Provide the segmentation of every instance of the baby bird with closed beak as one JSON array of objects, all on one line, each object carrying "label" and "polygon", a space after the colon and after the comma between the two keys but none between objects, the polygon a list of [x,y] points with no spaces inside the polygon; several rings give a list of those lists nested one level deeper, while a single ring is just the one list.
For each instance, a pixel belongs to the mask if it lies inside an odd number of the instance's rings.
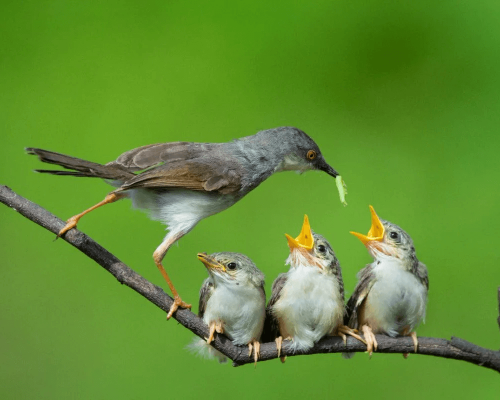
[{"label": "baby bird with closed beak", "polygon": [[286,234],[290,250],[290,254],[286,262],[290,267],[289,272],[280,274],[272,286],[272,294],[266,310],[268,320],[267,326],[275,340],[280,355],[283,340],[292,340],[291,347],[294,351],[305,351],[313,347],[316,342],[326,335],[340,335],[346,340],[345,333],[365,341],[352,330],[343,325],[343,320],[345,311],[344,302],[344,288],[340,264],[330,244],[323,236],[312,232],[307,215],[306,214],[300,235],[295,239]]},{"label": "baby bird with closed beak", "polygon": [[224,334],[236,345],[248,345],[250,356],[253,351],[255,363],[258,359],[260,350],[260,339],[264,325],[265,313],[265,306],[264,275],[247,256],[239,253],[225,252],[210,254],[198,253],[198,258],[207,268],[209,276],[204,282],[200,290],[199,309],[198,315],[209,327],[209,336],[203,344],[210,354],[219,358],[221,362],[225,361],[225,357],[209,345],[214,339],[215,333]]},{"label": "baby bird with closed beak", "polygon": [[350,328],[362,330],[367,342],[367,351],[371,357],[372,352],[377,350],[377,343],[374,333],[386,334],[392,337],[400,335],[413,337],[415,353],[419,347],[415,329],[425,317],[428,290],[429,286],[427,267],[417,259],[412,239],[403,229],[392,223],[379,218],[371,205],[372,224],[368,235],[350,232],[360,239],[375,261],[368,265],[358,273],[358,283],[347,305],[346,323]]}]

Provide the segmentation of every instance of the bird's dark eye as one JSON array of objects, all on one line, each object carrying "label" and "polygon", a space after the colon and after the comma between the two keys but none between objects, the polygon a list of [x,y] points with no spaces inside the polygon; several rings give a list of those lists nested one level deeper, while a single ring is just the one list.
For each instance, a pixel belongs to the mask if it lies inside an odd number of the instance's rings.
[{"label": "bird's dark eye", "polygon": [[227,269],[232,270],[236,269],[236,264],[235,262],[231,262],[226,265]]},{"label": "bird's dark eye", "polygon": [[315,159],[317,155],[316,151],[312,150],[309,150],[307,153],[307,158],[312,161],[313,160]]},{"label": "bird's dark eye", "polygon": [[397,239],[399,236],[397,232],[393,231],[391,232],[390,233],[390,238],[395,239]]},{"label": "bird's dark eye", "polygon": [[322,253],[326,252],[326,247],[324,245],[320,244],[319,246],[318,244],[318,251]]}]

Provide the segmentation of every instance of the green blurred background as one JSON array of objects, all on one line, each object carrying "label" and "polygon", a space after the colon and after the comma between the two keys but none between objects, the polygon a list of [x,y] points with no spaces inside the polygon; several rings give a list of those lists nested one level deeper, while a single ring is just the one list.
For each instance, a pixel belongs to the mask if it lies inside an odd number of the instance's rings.
[{"label": "green blurred background", "polygon": [[[349,188],[348,208],[340,205],[334,180],[320,172],[276,174],[232,208],[202,222],[167,255],[165,264],[184,299],[197,304],[198,290],[207,272],[195,256],[197,252],[236,251],[248,254],[266,274],[268,294],[273,280],[283,270],[288,251],[284,233],[299,234],[304,212],[309,215],[313,229],[329,238],[342,264],[348,295],[356,284],[356,272],[371,260],[361,244],[348,230],[368,231],[370,224],[369,204],[373,205],[381,217],[397,223],[413,236],[419,257],[429,267],[430,289],[426,324],[418,328],[418,335],[449,338],[452,334],[492,349],[499,349],[497,288],[500,284],[498,240],[499,211],[500,41],[500,4],[496,1],[349,2],[345,1],[158,1],[2,1],[0,17],[0,182],[65,219],[100,201],[111,188],[99,180],[37,175],[30,171],[43,165],[22,151],[25,146],[40,147],[104,163],[129,149],[151,143],[171,141],[226,141],[272,127],[293,124],[315,138],[328,161],[343,175]],[[0,205],[0,325],[0,395],[1,399],[217,398],[355,397],[464,398],[498,399],[500,388],[499,373],[462,362],[412,354],[407,361],[401,355],[359,354],[352,360],[342,360],[339,354],[289,358],[284,366],[278,360],[240,368],[196,358],[185,350],[193,335],[174,321],[166,322],[164,313],[118,282],[87,257],[6,207]],[[92,213],[78,227],[148,279],[166,287],[150,256],[165,234],[163,227],[123,201]]]}]

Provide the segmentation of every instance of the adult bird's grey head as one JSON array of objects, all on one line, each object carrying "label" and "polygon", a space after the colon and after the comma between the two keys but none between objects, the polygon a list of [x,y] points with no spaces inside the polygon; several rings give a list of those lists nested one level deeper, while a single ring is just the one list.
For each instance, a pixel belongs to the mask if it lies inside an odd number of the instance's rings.
[{"label": "adult bird's grey head", "polygon": [[171,245],[185,235],[201,220],[226,209],[238,201],[275,172],[290,170],[302,172],[309,170],[321,170],[339,180],[339,175],[325,160],[317,144],[301,130],[291,127],[281,127],[259,132],[253,135],[225,143],[204,143],[176,142],[148,145],[128,151],[115,160],[104,165],[40,149],[28,148],[29,154],[37,155],[41,161],[59,165],[71,171],[41,170],[37,172],[84,177],[99,177],[117,187],[99,203],[85,211],[72,217],[60,231],[58,237],[75,227],[83,215],[101,206],[127,197],[131,199],[135,207],[148,210],[152,218],[166,224],[169,232],[153,255],[154,260],[168,284],[174,297],[174,302],[167,316],[168,319],[179,306],[189,308],[189,304],[182,301],[163,266],[162,261]]},{"label": "adult bird's grey head", "polygon": [[358,282],[347,305],[347,313],[345,321],[350,328],[362,330],[367,342],[367,350],[370,355],[377,350],[377,342],[374,334],[381,333],[394,337],[400,335],[411,336],[413,340],[415,353],[419,347],[415,329],[425,317],[429,284],[428,274],[426,266],[418,260],[411,237],[399,226],[379,218],[372,206],[370,206],[372,221],[371,227],[367,235],[352,232],[366,247],[374,259],[373,263],[369,264],[358,273]]},{"label": "adult bird's grey head", "polygon": [[[205,253],[199,253],[198,258],[207,268],[209,276],[204,282],[200,291],[199,308],[199,315],[209,327],[209,335],[206,344],[210,344],[214,338],[215,332],[228,336],[235,345],[248,345],[251,354],[253,349],[255,363],[259,357],[260,339],[263,328],[265,316],[265,306],[264,275],[248,257],[240,253],[222,252],[209,255]],[[198,348],[208,350],[209,354],[218,357],[221,362],[225,359],[222,355],[198,341]]]}]

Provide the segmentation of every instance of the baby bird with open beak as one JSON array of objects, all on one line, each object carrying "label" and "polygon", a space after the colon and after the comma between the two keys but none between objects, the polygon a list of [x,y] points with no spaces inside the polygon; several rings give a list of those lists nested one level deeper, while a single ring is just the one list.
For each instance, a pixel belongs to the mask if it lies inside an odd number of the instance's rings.
[{"label": "baby bird with open beak", "polygon": [[343,320],[345,311],[344,302],[344,289],[340,265],[331,246],[323,236],[312,232],[306,214],[300,235],[295,239],[290,236],[286,235],[290,249],[290,254],[286,262],[290,267],[289,272],[280,274],[272,286],[272,294],[266,310],[271,337],[275,339],[280,354],[283,339],[292,341],[291,347],[295,351],[305,351],[309,349],[325,335],[341,335],[346,340],[345,334],[349,334],[364,342],[362,338],[352,330],[343,325]]},{"label": "baby bird with open beak", "polygon": [[379,333],[394,337],[399,335],[412,336],[416,353],[418,348],[418,342],[415,329],[425,317],[428,290],[429,286],[427,267],[417,259],[413,242],[409,235],[397,225],[379,218],[371,205],[372,225],[367,236],[358,233],[352,232],[366,247],[375,261],[368,265],[358,273],[358,283],[347,305],[346,323],[350,328],[362,330],[367,342],[367,350],[370,355],[377,350],[377,342],[374,334]]},{"label": "baby bird with open beak", "polygon": [[220,362],[225,362],[225,357],[209,345],[214,339],[215,332],[226,335],[236,345],[248,345],[250,356],[253,351],[255,363],[258,359],[260,348],[260,339],[264,325],[265,309],[264,275],[247,256],[239,253],[224,252],[210,254],[198,253],[198,258],[207,268],[209,276],[204,282],[200,290],[199,309],[198,315],[209,326],[210,332],[206,342],[201,343],[211,356],[216,356]]}]

